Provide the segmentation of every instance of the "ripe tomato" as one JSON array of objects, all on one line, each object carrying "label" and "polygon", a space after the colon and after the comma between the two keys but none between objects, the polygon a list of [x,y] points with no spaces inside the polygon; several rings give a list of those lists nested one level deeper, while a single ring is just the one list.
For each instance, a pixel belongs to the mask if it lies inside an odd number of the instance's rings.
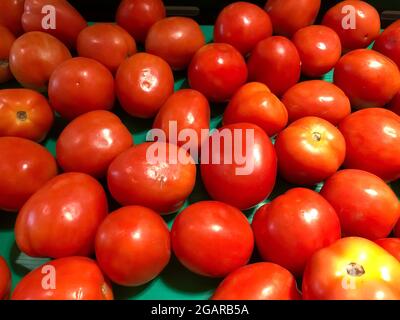
[{"label": "ripe tomato", "polygon": [[121,208],[108,215],[99,228],[96,237],[95,245],[96,257],[101,268],[112,281],[121,285],[128,286],[138,286],[147,283],[156,277],[164,268],[168,264],[170,257],[170,236],[169,231],[165,222],[157,213],[150,209],[139,206],[131,206]]},{"label": "ripe tomato", "polygon": [[0,47],[0,84],[4,83],[12,79],[12,75],[9,66],[9,58],[10,50],[16,38],[15,37],[7,28],[0,25],[0,40],[1,38]]},{"label": "ripe tomato", "polygon": [[329,246],[319,251],[312,256],[307,265],[304,275],[302,285],[303,298],[308,300],[312,299],[323,300],[381,300],[400,299],[400,263],[391,255],[378,245],[366,239],[355,237],[351,237],[341,239]]},{"label": "ripe tomato", "polygon": [[[113,300],[113,294],[111,286],[108,284],[96,262],[86,257],[67,257],[51,261],[35,269],[25,276],[17,285],[12,295],[12,300]],[[49,288],[43,287],[43,284],[48,284]],[[56,288],[50,288],[53,284]]]},{"label": "ripe tomato", "polygon": [[230,101],[224,113],[223,120],[224,125],[228,125],[233,123],[244,122],[254,123],[260,127],[270,136],[272,136],[279,132],[286,126],[288,119],[288,114],[286,109],[282,102],[272,93],[270,91],[268,87],[262,83],[252,82],[244,85],[238,90]]},{"label": "ripe tomato", "polygon": [[388,106],[390,110],[398,115],[400,115],[400,90],[394,97]]},{"label": "ripe tomato", "polygon": [[0,25],[2,25],[9,29],[16,36],[20,35],[23,31],[21,21],[21,17],[23,13],[24,9],[24,4],[25,0],[2,0],[0,3]]},{"label": "ripe tomato", "polygon": [[383,32],[376,40],[374,44],[373,49],[383,54],[393,60],[397,65],[400,69],[400,22],[398,21],[394,23],[386,29]]},{"label": "ripe tomato", "polygon": [[245,61],[243,57],[235,48],[228,44],[222,43],[213,43],[204,46],[196,52],[189,66],[188,73],[188,77],[189,83],[192,88],[201,92],[210,100],[216,102],[223,102],[230,99],[240,86],[246,82],[247,78],[247,69]]},{"label": "ripe tomato", "polygon": [[146,53],[138,53],[127,59],[121,64],[116,74],[115,84],[116,86],[116,94],[123,109],[131,115],[140,118],[149,118],[154,117],[170,95],[173,93],[174,85],[174,79],[171,68],[164,60],[154,55]]},{"label": "ripe tomato", "polygon": [[296,300],[300,298],[295,279],[289,271],[282,267],[276,264],[268,262],[258,262],[260,263],[249,264],[238,269],[229,274],[219,285],[212,297],[212,300]]},{"label": "ripe tomato", "polygon": [[342,164],[345,158],[346,148],[346,144],[343,136],[339,130],[329,122],[323,119],[316,117],[305,117],[295,121],[279,134],[276,140],[275,147],[278,159],[278,164],[279,172],[284,179],[292,183],[303,185],[313,185],[327,178],[336,172]]},{"label": "ripe tomato", "polygon": [[371,5],[364,1],[352,0],[346,0],[337,4],[328,10],[322,20],[322,24],[332,28],[338,35],[341,41],[342,48],[345,52],[360,48],[365,48],[369,45],[379,36],[380,30],[380,16],[376,9]]},{"label": "ripe tomato", "polygon": [[184,17],[169,17],[156,22],[150,29],[147,36],[145,44],[146,52],[156,55],[164,59],[170,65],[172,69],[177,70],[185,69],[189,64],[193,56],[205,43],[205,38],[200,27],[196,21],[192,19]]},{"label": "ripe tomato", "polygon": [[256,244],[263,260],[276,263],[292,272],[297,276],[301,276],[308,260],[314,252],[333,243],[341,237],[339,219],[333,207],[321,196],[317,193],[311,190],[303,188],[294,188],[279,196],[269,203],[261,207],[255,214],[252,225],[255,237]]},{"label": "ripe tomato", "polygon": [[0,136],[14,136],[28,139],[40,142],[45,138],[53,123],[54,114],[45,97],[35,91],[27,89],[4,89],[0,91]]},{"label": "ripe tomato", "polygon": [[298,82],[300,77],[301,64],[299,55],[295,46],[289,39],[279,36],[274,36],[263,40],[258,43],[252,52],[248,61],[249,79],[252,81],[257,81],[266,84],[275,95],[280,96],[288,89]]},{"label": "ripe tomato", "polygon": [[351,168],[364,170],[372,173],[387,181],[392,181],[400,177],[400,159],[397,154],[400,154],[400,117],[388,110],[380,108],[371,108],[369,109],[361,110],[354,113],[345,118],[339,125],[339,129],[342,133],[346,141],[346,156],[344,164],[345,168]]},{"label": "ripe tomato", "polygon": [[[227,203],[241,209],[246,209],[254,206],[269,196],[275,184],[277,165],[277,161],[275,151],[272,144],[267,135],[260,127],[249,123],[238,123],[225,126],[214,132],[210,137],[207,145],[202,147],[202,153],[201,174],[203,182],[208,193],[213,199]],[[208,152],[204,152],[205,146]]]},{"label": "ripe tomato", "polygon": [[268,14],[261,8],[249,2],[235,2],[225,7],[218,16],[214,29],[214,42],[228,43],[237,49],[241,53],[245,55],[251,51],[258,42],[272,35],[272,25]]},{"label": "ripe tomato", "polygon": [[1,255],[0,257],[0,300],[3,300],[8,299],[11,287],[11,273],[5,260]]},{"label": "ripe tomato", "polygon": [[136,41],[143,42],[145,41],[147,34],[152,25],[166,16],[166,10],[162,1],[160,0],[123,0],[120,4],[117,11],[116,18],[117,23],[131,34]]},{"label": "ripe tomato", "polygon": [[285,92],[282,98],[282,100],[287,110],[290,123],[301,118],[309,116],[315,116],[327,120],[335,126],[344,118],[351,113],[351,107],[349,99],[341,89],[333,84],[322,80],[311,80],[298,83]]},{"label": "ripe tomato", "polygon": [[47,90],[47,86],[50,76],[56,68],[59,65],[66,60],[70,59],[71,55],[66,46],[61,42],[51,35],[41,32],[27,32],[16,40],[10,50],[10,69],[13,75],[22,86],[43,91]]},{"label": "ripe tomato", "polygon": [[96,60],[104,65],[114,74],[122,62],[128,57],[136,53],[136,42],[128,32],[117,25],[109,23],[99,23],[87,27],[80,32],[77,39],[77,50],[80,56],[90,58]]},{"label": "ripe tomato", "polygon": [[172,227],[171,234],[172,247],[176,256],[181,263],[192,272],[205,276],[212,277],[223,277],[247,263],[253,251],[254,240],[252,231],[249,223],[245,215],[237,209],[227,204],[216,201],[201,201],[191,205],[182,211],[176,218]]},{"label": "ripe tomato", "polygon": [[81,173],[64,173],[50,180],[31,197],[20,210],[15,224],[15,236],[16,242],[21,251],[33,257],[48,257],[57,258],[75,255],[88,255],[93,252],[95,235],[98,227],[107,214],[107,199],[101,184],[88,175]]},{"label": "ripe tomato", "polygon": [[120,120],[117,116],[110,112],[102,110],[97,110],[81,115],[68,124],[61,133],[56,143],[57,159],[59,164],[65,172],[82,172],[98,178],[105,176],[108,168],[113,159],[121,153],[133,145],[133,139],[129,131]]},{"label": "ripe tomato", "polygon": [[334,83],[344,91],[349,98],[354,107],[359,108],[382,107],[391,100],[400,89],[400,75],[399,70],[393,61],[376,51],[364,49],[360,49],[348,53],[341,58],[335,67],[334,74]]},{"label": "ripe tomato", "polygon": [[18,211],[27,200],[33,194],[49,180],[57,175],[57,167],[54,157],[44,147],[32,141],[16,137],[0,137],[0,209],[10,211]]},{"label": "ripe tomato", "polygon": [[383,238],[381,239],[375,240],[375,243],[382,247],[383,248],[389,253],[395,257],[399,262],[400,260],[400,239],[398,238]]}]

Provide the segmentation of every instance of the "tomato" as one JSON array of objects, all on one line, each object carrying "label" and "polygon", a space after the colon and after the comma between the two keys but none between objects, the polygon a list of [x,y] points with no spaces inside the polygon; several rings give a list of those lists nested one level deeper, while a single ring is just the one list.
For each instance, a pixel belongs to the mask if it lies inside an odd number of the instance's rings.
[{"label": "tomato", "polygon": [[[227,203],[241,209],[246,209],[254,206],[268,197],[272,190],[275,184],[277,165],[277,161],[275,151],[272,144],[267,135],[261,128],[255,125],[247,123],[238,123],[225,126],[212,133],[206,146],[208,151],[205,156],[202,154],[201,175],[203,182],[208,193],[213,199]],[[204,149],[206,147],[202,146],[202,153]]]},{"label": "tomato", "polygon": [[0,25],[0,38],[2,39],[0,43],[0,84],[8,81],[12,79],[12,75],[9,66],[9,58],[10,50],[16,38],[15,37],[7,28]]},{"label": "tomato", "polygon": [[273,94],[272,94],[267,86],[261,83],[253,82],[251,83],[247,83],[238,90],[230,101],[223,115],[223,121],[224,125],[241,122],[246,122],[253,123],[259,126],[270,136],[272,136],[279,132],[286,126],[288,119],[288,114],[286,109],[282,102]]},{"label": "tomato", "polygon": [[0,3],[0,25],[2,25],[9,29],[16,36],[20,35],[23,31],[21,21],[21,17],[23,13],[24,9],[24,4],[25,0],[2,0]]},{"label": "tomato", "polygon": [[327,11],[323,17],[322,24],[333,29],[338,35],[341,41],[342,48],[345,52],[360,48],[365,48],[371,44],[379,35],[380,31],[380,15],[374,7],[366,2],[355,0],[347,0],[338,3]]},{"label": "tomato", "polygon": [[397,21],[383,31],[383,32],[376,40],[374,44],[373,49],[383,54],[393,60],[397,65],[400,69],[400,25],[399,21]]},{"label": "tomato", "polygon": [[249,264],[238,269],[229,274],[219,285],[212,297],[212,300],[296,300],[300,298],[295,279],[289,271],[282,267],[276,264],[267,262],[258,262],[260,263]]},{"label": "tomato", "polygon": [[383,238],[381,239],[375,240],[375,243],[382,247],[383,248],[389,253],[395,257],[399,262],[400,260],[400,239],[398,238]]},{"label": "tomato", "polygon": [[8,299],[11,288],[11,273],[9,268],[5,260],[1,255],[0,258],[0,300],[3,300]]},{"label": "tomato", "polygon": [[372,173],[387,181],[392,181],[400,177],[400,159],[397,154],[400,154],[400,117],[391,111],[379,108],[372,108],[358,111],[348,116],[339,124],[339,128],[343,135],[346,141],[346,156],[344,164],[345,168],[351,168],[364,170]]},{"label": "tomato", "polygon": [[81,57],[77,57],[66,61],[56,68],[50,78],[48,92],[50,104],[63,118],[69,119],[73,119],[82,114],[95,110],[110,110],[113,106],[115,97],[114,90],[114,80],[110,71],[104,66],[95,60]]},{"label": "tomato", "polygon": [[343,90],[350,100],[354,107],[359,108],[381,107],[388,103],[400,89],[400,75],[399,70],[393,61],[376,51],[364,49],[360,49],[348,53],[341,58],[337,64],[334,71],[334,83]]},{"label": "tomato", "polygon": [[45,138],[53,123],[54,116],[52,110],[45,97],[35,91],[27,89],[4,89],[0,91],[0,136],[14,136],[28,139],[40,142]]},{"label": "tomato", "polygon": [[294,188],[279,196],[271,202],[258,209],[254,217],[252,225],[255,237],[256,244],[263,260],[276,263],[292,272],[296,276],[301,276],[308,260],[314,252],[335,242],[341,236],[339,219],[333,207],[321,196],[317,193],[311,190],[303,188]]},{"label": "tomato", "polygon": [[48,34],[41,32],[28,32],[17,39],[13,44],[10,51],[10,58],[9,62],[11,72],[17,80],[22,86],[39,90],[44,91],[47,89],[47,85],[51,75],[58,65],[72,57],[66,46],[54,37]]},{"label": "tomato", "polygon": [[[108,284],[96,262],[86,257],[67,257],[51,261],[35,269],[26,275],[17,285],[12,295],[12,300],[113,300],[113,294],[111,286]],[[43,287],[43,284],[47,284],[50,288]],[[51,288],[52,284],[56,288]]]},{"label": "tomato", "polygon": [[366,239],[356,237],[342,238],[330,246],[319,251],[312,256],[308,263],[303,277],[302,290],[304,299],[331,300],[383,300],[400,299],[400,263],[391,255],[378,245]]},{"label": "tomato", "polygon": [[290,37],[299,29],[307,26],[313,24],[318,14],[321,2],[320,0],[268,0],[265,6],[265,9],[270,16],[272,23],[274,32],[278,34]]},{"label": "tomato", "polygon": [[227,204],[216,201],[201,201],[191,205],[182,211],[176,218],[172,227],[171,234],[172,247],[176,256],[181,263],[192,272],[205,276],[212,277],[222,277],[226,275],[247,263],[252,253],[254,242],[253,234],[249,223],[245,215],[237,209]]},{"label": "tomato", "polygon": [[329,122],[323,119],[316,117],[305,117],[295,121],[279,134],[276,140],[275,147],[278,159],[278,164],[279,172],[284,179],[292,183],[303,185],[313,185],[327,178],[336,172],[342,164],[345,158],[346,148],[346,144],[343,136],[339,130]]},{"label": "tomato", "polygon": [[272,35],[272,25],[268,14],[261,8],[249,2],[235,2],[225,7],[219,14],[214,27],[214,42],[228,43],[234,47],[244,55],[250,52],[258,42]]},{"label": "tomato", "polygon": [[200,27],[196,21],[192,19],[184,17],[169,17],[156,22],[150,29],[147,36],[145,44],[146,52],[156,55],[164,59],[175,70],[185,69],[189,64],[193,56],[205,43],[205,38]]},{"label": "tomato", "polygon": [[77,50],[80,56],[90,58],[96,60],[104,65],[114,74],[122,62],[128,57],[136,53],[136,42],[129,33],[117,25],[110,23],[97,23],[97,24],[89,26],[82,30],[79,34],[77,40]]},{"label": "tomato", "polygon": [[20,250],[30,256],[37,257],[48,257],[57,258],[76,255],[88,255],[93,252],[94,238],[98,227],[107,214],[107,199],[101,184],[88,175],[81,173],[64,173],[50,180],[32,196],[28,200],[21,209],[17,217],[15,228],[15,239]]},{"label": "tomato", "polygon": [[164,268],[168,264],[171,252],[170,245],[170,236],[169,231],[165,222],[157,213],[150,209],[139,206],[131,206],[121,208],[115,211],[108,216],[99,227],[96,237],[95,245],[96,257],[101,268],[112,281],[121,285],[128,286],[138,286],[147,283],[156,277]]},{"label": "tomato", "polygon": [[57,167],[54,157],[44,147],[32,141],[16,137],[0,137],[0,209],[10,211],[18,211],[27,200],[33,194],[49,180],[57,175]]},{"label": "tomato", "polygon": [[120,4],[117,11],[116,18],[117,23],[131,34],[136,41],[143,42],[145,41],[147,34],[152,25],[166,16],[166,10],[162,1],[160,0],[123,0]]},{"label": "tomato", "polygon": [[335,126],[348,115],[351,113],[351,107],[349,99],[341,89],[334,84],[321,80],[311,80],[298,83],[286,91],[282,98],[282,100],[287,110],[290,123],[301,118],[309,116],[315,116],[327,120]]},{"label": "tomato", "polygon": [[154,55],[146,53],[138,53],[127,59],[121,64],[116,74],[115,84],[116,86],[116,94],[123,109],[131,115],[140,118],[150,118],[154,117],[170,95],[173,93],[174,85],[174,79],[171,68],[164,60]]},{"label": "tomato", "polygon": [[343,234],[347,236],[358,236],[372,240],[387,237],[390,233],[400,216],[400,204],[395,193],[392,190],[383,180],[376,176],[365,171],[352,169],[346,169],[336,173],[326,180],[320,194],[335,208],[340,220]]},{"label": "tomato", "polygon": [[245,61],[243,57],[235,48],[228,44],[222,43],[213,43],[204,46],[196,52],[189,66],[188,73],[188,79],[189,83],[192,88],[201,92],[210,100],[214,102],[223,102],[230,99],[233,95],[247,80],[247,69]]},{"label": "tomato", "polygon": [[394,97],[388,106],[389,110],[390,110],[398,115],[400,115],[400,90]]},{"label": "tomato", "polygon": [[300,77],[301,64],[299,55],[295,46],[289,39],[279,36],[274,36],[263,40],[258,43],[252,52],[248,61],[249,79],[252,81],[257,81],[266,84],[275,95],[280,96],[288,89],[298,82]]},{"label": "tomato", "polygon": [[109,165],[115,157],[132,146],[133,139],[129,131],[117,116],[110,112],[102,110],[97,110],[81,115],[68,124],[61,133],[57,141],[56,148],[58,162],[65,172],[81,172],[100,178],[105,176]]}]

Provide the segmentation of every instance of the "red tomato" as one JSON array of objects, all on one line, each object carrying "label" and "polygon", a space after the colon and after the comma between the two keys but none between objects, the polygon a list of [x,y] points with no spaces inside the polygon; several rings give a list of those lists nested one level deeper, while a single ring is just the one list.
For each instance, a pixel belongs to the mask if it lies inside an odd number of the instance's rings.
[{"label": "red tomato", "polygon": [[28,139],[40,142],[45,138],[53,123],[54,114],[45,97],[35,91],[27,89],[4,89],[0,91],[0,136],[14,136]]},{"label": "red tomato", "polygon": [[104,65],[114,74],[122,62],[128,57],[136,53],[136,42],[129,33],[117,25],[110,23],[99,23],[87,27],[80,32],[77,41],[77,50],[80,56],[90,58],[96,60]]},{"label": "red tomato", "polygon": [[339,128],[343,135],[346,141],[346,158],[344,164],[345,168],[351,168],[364,170],[372,173],[387,181],[392,181],[400,177],[400,159],[397,154],[400,154],[400,117],[391,111],[379,108],[372,108],[358,111],[348,116],[339,124]]},{"label": "red tomato", "polygon": [[188,73],[188,77],[189,83],[192,88],[201,92],[210,100],[216,102],[223,102],[230,99],[237,90],[241,86],[247,81],[247,69],[245,61],[243,57],[235,48],[228,44],[222,43],[212,43],[205,46],[198,50],[194,56],[189,66]]},{"label": "red tomato", "polygon": [[372,240],[387,237],[390,233],[400,216],[400,204],[395,193],[392,190],[382,179],[370,173],[360,170],[349,169],[339,171],[326,180],[320,194],[335,208],[340,220],[343,234],[347,236],[358,236]]},{"label": "red tomato", "polygon": [[117,116],[110,112],[102,110],[97,110],[81,115],[68,124],[61,133],[56,143],[57,159],[58,162],[65,172],[82,172],[98,178],[105,176],[108,168],[113,159],[121,153],[131,147],[133,143],[133,139],[129,131],[120,120]]},{"label": "red tomato", "polygon": [[348,53],[341,58],[335,67],[334,74],[334,83],[343,90],[350,100],[354,107],[359,108],[381,107],[388,103],[400,89],[400,75],[399,70],[393,61],[376,51],[364,49],[360,49]]},{"label": "red tomato", "polygon": [[327,120],[335,126],[344,118],[351,113],[351,107],[349,99],[341,89],[333,84],[322,80],[311,80],[298,83],[285,92],[282,98],[282,100],[287,110],[290,123],[301,118],[309,116],[315,116]]},{"label": "red tomato", "polygon": [[75,255],[88,255],[93,252],[95,235],[98,227],[107,214],[107,198],[101,185],[93,178],[83,173],[64,173],[50,180],[31,197],[20,210],[15,224],[15,238],[19,249],[28,255],[35,257],[48,257],[57,258]]},{"label": "red tomato", "polygon": [[20,35],[23,31],[21,21],[21,17],[23,13],[24,9],[24,4],[25,0],[2,0],[0,3],[0,24],[6,27],[16,36]]},{"label": "red tomato", "polygon": [[399,91],[392,100],[389,105],[389,110],[390,110],[398,115],[400,115],[400,91]]},{"label": "red tomato", "polygon": [[249,2],[235,2],[225,7],[218,16],[214,29],[214,41],[216,42],[227,43],[231,45],[244,55],[250,52],[256,45],[260,41],[272,35],[272,25],[268,14],[261,8]]},{"label": "red tomato", "polygon": [[286,109],[282,102],[273,94],[272,94],[267,86],[261,83],[254,82],[250,83],[247,83],[238,90],[230,101],[224,113],[223,120],[224,125],[228,125],[233,123],[246,122],[253,123],[261,127],[270,137],[281,131],[286,126],[288,119],[288,114]]},{"label": "red tomato", "polygon": [[208,151],[204,157],[202,153],[201,174],[206,190],[213,199],[227,203],[241,209],[246,209],[254,206],[268,197],[272,190],[275,184],[277,165],[276,155],[273,146],[266,133],[259,127],[255,125],[247,123],[238,123],[225,126],[216,131],[210,136],[207,147]]},{"label": "red tomato", "polygon": [[117,11],[116,18],[117,23],[131,34],[136,41],[143,42],[145,41],[148,31],[154,23],[164,18],[166,14],[166,10],[162,1],[160,0],[123,0],[120,4]]},{"label": "red tomato", "polygon": [[[107,282],[95,261],[85,257],[67,257],[51,261],[32,271],[21,280],[16,287],[12,295],[12,300],[113,300],[113,293],[111,287]],[[43,288],[43,283],[51,285],[54,284],[56,288]]]},{"label": "red tomato", "polygon": [[267,262],[260,262],[247,265],[236,270],[229,274],[220,284],[212,296],[212,300],[296,300],[300,298],[295,279],[289,271],[282,267],[276,264]]},{"label": "red tomato", "polygon": [[257,210],[252,223],[256,244],[263,260],[276,263],[292,272],[297,276],[301,276],[308,260],[314,252],[333,243],[341,237],[339,219],[333,207],[321,196],[317,193],[311,190],[303,188],[294,188],[279,196],[269,203]]},{"label": "red tomato", "polygon": [[327,11],[323,19],[322,24],[332,28],[338,35],[341,41],[342,48],[345,52],[348,51],[360,48],[364,48],[371,44],[379,35],[380,31],[380,16],[376,9],[371,5],[364,1],[352,0],[347,0],[339,3],[334,6]]},{"label": "red tomato", "polygon": [[15,37],[7,28],[0,25],[0,40],[1,38],[0,47],[0,84],[4,83],[12,79],[12,75],[9,66],[9,58],[10,50],[16,38]]},{"label": "red tomato", "polygon": [[159,56],[169,63],[172,69],[177,70],[185,69],[189,64],[193,56],[205,43],[205,38],[200,27],[196,21],[192,19],[184,17],[169,17],[156,22],[150,29],[147,36],[145,44],[146,52]]},{"label": "red tomato", "polygon": [[1,255],[0,258],[0,300],[3,300],[8,299],[11,288],[11,273],[7,264],[5,260]]},{"label": "red tomato", "polygon": [[173,93],[174,85],[174,79],[171,68],[163,59],[153,55],[145,53],[138,53],[123,62],[117,71],[115,84],[116,86],[116,94],[123,109],[131,115],[140,118],[149,118],[154,117],[170,95]]},{"label": "red tomato", "polygon": [[252,81],[257,81],[266,84],[275,95],[280,96],[288,89],[298,82],[300,77],[301,64],[299,55],[295,46],[289,39],[278,36],[274,36],[263,40],[258,43],[252,52],[248,61],[249,79]]},{"label": "red tomato", "polygon": [[345,158],[346,148],[346,144],[343,136],[339,130],[329,122],[323,119],[316,117],[304,117],[294,122],[279,134],[276,140],[275,147],[278,159],[279,172],[284,179],[292,183],[303,185],[313,185],[327,178],[336,172],[342,164]]},{"label": "red tomato", "polygon": [[45,148],[40,145],[29,140],[16,137],[0,137],[0,209],[10,211],[18,211],[27,200],[33,194],[49,180],[57,175],[57,166],[54,158]]},{"label": "red tomato", "polygon": [[302,285],[303,299],[330,300],[382,300],[400,299],[400,263],[391,255],[378,245],[366,239],[355,237],[351,237],[341,239],[329,246],[319,251],[312,256],[308,263],[304,273]]},{"label": "red tomato", "polygon": [[72,57],[66,46],[54,37],[48,34],[41,32],[27,32],[16,40],[10,50],[10,70],[19,83],[26,87],[44,91],[47,89],[47,85],[51,75],[58,65]]},{"label": "red tomato", "polygon": [[393,232],[394,230],[394,235],[399,238],[400,238],[400,219],[395,226]]},{"label": "red tomato", "polygon": [[384,238],[376,240],[374,242],[383,248],[392,255],[398,260],[400,261],[400,239],[398,238]]},{"label": "red tomato", "polygon": [[121,285],[128,286],[138,286],[147,283],[156,277],[164,268],[168,264],[170,257],[170,238],[169,231],[165,222],[157,213],[150,209],[139,206],[122,207],[115,211],[108,216],[99,227],[96,237],[95,245],[96,257],[101,268],[112,281]]},{"label": "red tomato", "polygon": [[212,277],[223,277],[247,263],[253,251],[254,240],[252,231],[249,223],[245,215],[237,209],[225,203],[214,201],[201,201],[191,205],[181,212],[176,218],[172,227],[171,234],[172,247],[176,256],[181,263],[192,272],[205,276]]},{"label": "red tomato", "polygon": [[386,29],[383,32],[376,40],[374,44],[373,49],[383,54],[393,60],[397,65],[400,69],[400,22],[397,21]]},{"label": "red tomato", "polygon": [[69,119],[73,119],[82,114],[95,110],[109,110],[113,107],[115,95],[114,94],[114,80],[110,71],[104,66],[95,60],[81,57],[75,57],[63,63],[55,69],[50,78],[48,92],[50,104],[63,118]]}]

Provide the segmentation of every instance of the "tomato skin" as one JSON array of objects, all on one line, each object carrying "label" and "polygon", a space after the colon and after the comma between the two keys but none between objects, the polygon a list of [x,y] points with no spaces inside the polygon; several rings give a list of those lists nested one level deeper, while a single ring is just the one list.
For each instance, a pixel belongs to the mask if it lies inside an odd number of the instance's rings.
[{"label": "tomato skin", "polygon": [[242,55],[231,45],[223,43],[212,43],[206,45],[197,51],[192,60],[189,66],[188,73],[188,80],[191,88],[199,91],[205,95],[208,100],[215,102],[223,102],[229,100],[237,90],[246,82],[248,73],[245,61]]},{"label": "tomato skin", "polygon": [[157,213],[150,209],[139,206],[130,206],[121,208],[108,215],[99,228],[96,237],[95,248],[97,260],[101,268],[112,281],[118,284],[126,286],[138,286],[146,283],[152,280],[161,272],[168,263],[171,255],[169,231],[165,222]]},{"label": "tomato skin", "polygon": [[340,239],[328,247],[321,249],[310,258],[304,273],[302,287],[303,299],[308,300],[391,300],[400,298],[400,263],[391,255],[378,245],[369,240],[357,237],[349,237]]},{"label": "tomato skin", "polygon": [[16,220],[15,233],[16,242],[21,251],[32,257],[47,257],[58,258],[76,255],[89,255],[93,252],[95,235],[98,227],[107,214],[108,207],[106,195],[100,183],[90,176],[82,173],[64,173],[50,180],[32,196],[28,200],[20,210]]},{"label": "tomato skin", "polygon": [[247,63],[249,72],[249,81],[257,81],[266,84],[274,95],[280,96],[288,89],[298,82],[300,78],[301,64],[299,55],[295,46],[289,39],[279,36],[273,36],[259,42],[251,53]]},{"label": "tomato skin", "polygon": [[5,27],[1,25],[0,26],[0,37],[2,40],[0,43],[0,84],[4,83],[12,79],[12,74],[9,67],[9,56],[12,45],[16,39],[14,35]]},{"label": "tomato skin", "polygon": [[400,261],[400,239],[398,238],[383,238],[381,239],[375,240],[374,242],[383,248],[392,255],[399,261]]},{"label": "tomato skin", "polygon": [[400,23],[394,23],[383,31],[376,40],[374,44],[373,49],[379,52],[393,60],[400,69]]},{"label": "tomato skin", "polygon": [[254,240],[252,231],[249,223],[245,215],[237,209],[227,204],[216,201],[201,201],[189,206],[177,215],[171,230],[171,238],[173,251],[180,262],[187,268],[194,273],[209,277],[222,277],[226,275],[247,263],[253,250]]},{"label": "tomato skin", "polygon": [[288,119],[288,114],[286,109],[282,102],[272,93],[270,91],[268,87],[261,83],[253,82],[244,85],[237,91],[230,101],[223,115],[223,122],[225,126],[233,123],[246,122],[253,123],[259,126],[270,136],[272,136],[279,132],[286,126]]},{"label": "tomato skin", "polygon": [[205,38],[200,27],[196,21],[192,19],[184,17],[169,17],[156,22],[150,29],[147,36],[145,44],[146,52],[153,54],[162,58],[175,70],[181,70],[186,68],[189,64],[196,51],[205,45]]},{"label": "tomato skin", "polygon": [[88,174],[96,178],[100,178],[106,175],[108,167],[114,158],[124,151],[131,147],[133,143],[133,139],[129,131],[117,116],[110,112],[103,110],[99,110],[84,114],[76,118],[66,126],[59,136],[56,146],[57,160],[64,172],[80,172]]},{"label": "tomato skin", "polygon": [[4,300],[8,299],[11,288],[11,273],[9,268],[5,260],[1,255],[0,258],[0,300]]},{"label": "tomato skin", "polygon": [[23,13],[24,9],[24,4],[25,0],[2,0],[0,4],[0,25],[4,26],[10,30],[13,34],[17,36],[21,34],[23,30],[21,22],[21,17]]},{"label": "tomato skin", "polygon": [[[11,297],[12,300],[113,300],[113,294],[111,286],[107,282],[95,261],[85,257],[72,256],[58,259],[49,262],[27,274],[17,285]],[[56,274],[56,288],[51,290],[43,288],[42,284],[44,275],[49,274],[49,270],[55,270]],[[45,273],[41,272],[44,270],[48,271]],[[51,269],[42,269],[46,267]]]}]

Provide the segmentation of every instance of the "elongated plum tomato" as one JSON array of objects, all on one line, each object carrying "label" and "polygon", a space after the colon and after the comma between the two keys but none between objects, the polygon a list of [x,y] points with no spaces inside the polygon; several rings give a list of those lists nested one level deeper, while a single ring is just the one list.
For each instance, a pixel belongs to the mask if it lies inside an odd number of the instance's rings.
[{"label": "elongated plum tomato", "polygon": [[2,0],[0,3],[0,25],[4,26],[10,30],[14,35],[19,36],[23,31],[21,21],[21,17],[23,13],[24,9],[24,4],[25,0]]},{"label": "elongated plum tomato", "polygon": [[90,255],[94,250],[94,239],[98,227],[107,214],[108,207],[106,195],[100,183],[90,176],[82,173],[64,173],[50,180],[31,197],[24,205],[19,212],[15,227],[15,234],[16,242],[20,250],[30,256],[37,257],[46,257],[57,258],[76,255]]},{"label": "elongated plum tomato", "polygon": [[42,146],[32,141],[26,139],[15,137],[0,137],[0,172],[2,173],[0,179],[0,209],[10,211],[18,211],[27,200],[33,194],[49,180],[57,175],[57,167],[56,162],[52,155]]},{"label": "elongated plum tomato", "polygon": [[202,152],[201,174],[206,190],[213,199],[227,203],[241,209],[246,209],[254,206],[269,196],[275,184],[277,168],[277,160],[275,151],[272,144],[267,135],[261,128],[256,125],[248,123],[238,123],[225,126],[213,132],[209,139],[207,144],[208,152],[206,153],[203,145]]},{"label": "elongated plum tomato", "polygon": [[398,238],[384,238],[376,240],[375,241],[376,245],[377,244],[383,248],[392,255],[399,261],[400,261],[400,239]]},{"label": "elongated plum tomato", "polygon": [[[73,256],[57,259],[49,262],[35,269],[25,276],[17,285],[12,295],[12,300],[113,300],[113,294],[112,289],[105,278],[96,262],[88,258],[84,257]],[[55,283],[49,281],[55,288],[49,289],[43,285],[46,275],[51,279],[53,274]]]},{"label": "elongated plum tomato", "polygon": [[67,125],[58,138],[56,146],[57,160],[59,164],[65,172],[83,172],[98,178],[105,177],[108,167],[115,157],[132,146],[133,139],[129,131],[117,116],[110,112],[103,110],[97,110],[81,115]]},{"label": "elongated plum tomato", "polygon": [[397,65],[400,69],[400,25],[399,21],[397,21],[384,30],[376,40],[374,44],[373,49],[379,52],[393,60]]},{"label": "elongated plum tomato", "polygon": [[287,270],[276,264],[268,262],[258,262],[260,263],[249,264],[238,269],[229,274],[219,285],[212,297],[212,300],[296,300],[301,297],[297,289],[295,277]]},{"label": "elongated plum tomato", "polygon": [[0,43],[0,84],[4,83],[12,79],[12,74],[9,67],[9,56],[12,45],[16,39],[14,35],[5,27],[0,25],[0,37],[2,40]]},{"label": "elongated plum tomato", "polygon": [[276,263],[292,272],[296,276],[301,276],[308,260],[316,251],[331,244],[340,238],[341,234],[339,219],[333,207],[321,196],[317,193],[311,190],[303,188],[294,188],[279,196],[269,203],[257,210],[252,223],[256,244],[259,252],[263,260]]},{"label": "elongated plum tomato", "polygon": [[249,223],[245,215],[237,209],[227,204],[216,201],[201,201],[191,205],[178,214],[171,229],[171,237],[173,250],[176,256],[181,263],[192,272],[205,276],[212,277],[223,277],[247,263],[253,250],[254,240],[252,231]]},{"label": "elongated plum tomato", "polygon": [[394,300],[400,299],[400,264],[397,259],[373,242],[363,238],[355,237],[349,237],[340,239],[331,245],[319,251],[312,256],[308,263],[304,273],[302,285],[303,299],[312,300]]},{"label": "elongated plum tomato", "polygon": [[0,257],[0,300],[4,300],[9,298],[9,294],[11,289],[11,273],[9,268],[5,260],[1,255]]},{"label": "elongated plum tomato", "polygon": [[171,252],[169,231],[166,224],[159,214],[152,210],[141,206],[127,206],[119,209],[108,215],[99,228],[97,233],[95,245],[96,258],[101,268],[112,281],[121,285],[128,286],[138,286],[147,283],[156,277],[164,268],[168,264]]}]

